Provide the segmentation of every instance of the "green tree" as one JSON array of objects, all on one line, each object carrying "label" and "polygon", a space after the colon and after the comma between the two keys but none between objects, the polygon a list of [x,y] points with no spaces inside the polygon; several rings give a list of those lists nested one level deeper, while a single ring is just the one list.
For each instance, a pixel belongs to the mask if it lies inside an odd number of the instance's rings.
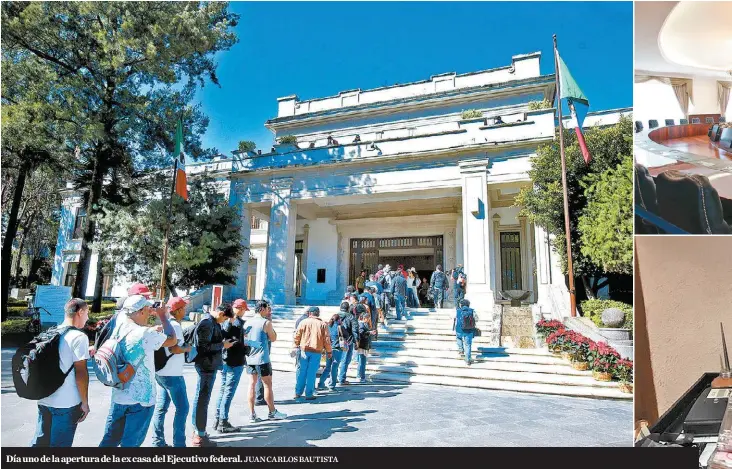
[{"label": "green tree", "polygon": [[[217,85],[215,54],[231,47],[237,41],[233,29],[239,17],[229,12],[227,3],[211,2],[3,2],[2,7],[2,45],[19,49],[41,61],[55,73],[54,94],[64,100],[65,119],[78,129],[79,165],[81,169],[75,180],[85,197],[88,215],[83,231],[78,275],[73,295],[83,296],[88,275],[91,247],[95,237],[97,217],[105,200],[105,191],[110,196],[131,183],[145,167],[160,166],[168,159],[176,118],[193,98],[196,87],[204,85],[206,79]],[[216,150],[205,152],[200,147],[200,138],[208,123],[197,108],[186,109],[186,151],[194,158],[211,156]],[[105,178],[111,185],[105,187]]]},{"label": "green tree", "polygon": [[254,151],[256,148],[256,143],[252,141],[247,141],[243,140],[239,142],[238,146],[238,150],[240,153],[244,153]]},{"label": "green tree", "polygon": [[586,189],[588,204],[580,218],[578,228],[580,232],[581,252],[595,264],[602,267],[605,272],[631,275],[633,262],[633,183],[632,179],[633,169],[633,159],[630,154],[625,156],[618,166],[599,175]]},{"label": "green tree", "polygon": [[[239,229],[240,221],[236,207],[228,205],[223,195],[216,191],[216,183],[206,175],[190,179],[189,201],[185,202],[174,194],[169,235],[169,250],[166,289],[172,293],[177,288],[195,288],[211,283],[234,284],[243,252]],[[151,191],[146,200],[121,210],[115,207],[103,210],[104,215],[100,217],[100,229],[105,234],[98,246],[98,252],[105,253],[104,264],[114,265],[114,274],[152,285],[160,280],[162,261],[162,249],[171,193],[166,194],[161,198]],[[149,177],[158,181],[154,186],[169,188],[173,178],[158,173]]]},{"label": "green tree", "polygon": [[[585,139],[592,158],[589,165],[585,164],[574,131],[565,130],[564,135],[571,234],[574,274],[581,279],[588,297],[594,298],[598,290],[604,286],[606,281],[600,282],[600,278],[604,272],[603,268],[582,252],[578,221],[587,206],[587,195],[584,189],[593,183],[600,174],[617,167],[627,155],[632,155],[633,126],[631,117],[622,117],[619,123],[613,126],[588,128],[585,132]],[[563,271],[567,272],[565,231],[561,177],[561,167],[558,137],[552,143],[540,146],[535,157],[531,159],[531,167],[529,174],[533,186],[522,189],[516,199],[516,205],[522,208],[521,213],[526,216],[533,222],[555,235],[554,246],[561,260]]]}]

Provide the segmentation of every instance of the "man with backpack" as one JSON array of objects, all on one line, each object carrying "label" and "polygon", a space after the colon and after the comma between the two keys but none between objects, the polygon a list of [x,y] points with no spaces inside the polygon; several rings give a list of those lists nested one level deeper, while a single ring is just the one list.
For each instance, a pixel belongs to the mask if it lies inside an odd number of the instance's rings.
[{"label": "man with backpack", "polygon": [[[88,401],[88,390],[89,378],[87,368],[87,360],[89,356],[89,341],[87,335],[81,331],[88,318],[88,306],[84,300],[76,298],[67,301],[64,310],[64,322],[57,327],[40,335],[34,342],[45,339],[49,349],[35,356],[37,368],[29,368],[31,373],[39,373],[36,377],[28,375],[27,383],[37,383],[53,389],[38,390],[47,396],[38,400],[38,413],[36,433],[31,443],[31,447],[71,447],[73,442],[78,422],[83,422],[90,411]],[[51,373],[43,373],[43,368],[46,364],[54,373],[54,379],[50,379]],[[13,365],[15,374],[15,358]]]},{"label": "man with backpack", "polygon": [[237,342],[232,339],[225,339],[222,329],[221,324],[234,316],[231,306],[227,304],[221,304],[213,311],[205,315],[197,325],[195,332],[195,345],[197,354],[194,361],[198,377],[197,388],[193,406],[192,423],[195,429],[192,438],[192,447],[213,447],[218,445],[210,439],[206,431],[206,427],[209,405],[217,371],[222,367],[222,351],[230,348]]},{"label": "man with backpack", "polygon": [[357,345],[358,331],[358,322],[351,309],[356,307],[351,305],[347,302],[342,302],[340,306],[340,310],[338,314],[342,325],[342,332],[344,344],[343,357],[339,366],[338,377],[338,384],[343,385],[351,384],[346,380],[347,370],[353,357],[354,350]]},{"label": "man with backpack", "polygon": [[403,314],[409,319],[410,316],[406,309],[407,281],[403,274],[404,274],[403,266],[400,265],[396,274],[392,276],[393,289],[396,306],[396,314],[397,320],[401,320]]},{"label": "man with backpack", "polygon": [[435,308],[442,308],[445,293],[449,287],[446,274],[442,270],[442,265],[437,265],[435,270],[432,275],[430,281],[430,287],[433,293]]},{"label": "man with backpack", "polygon": [[465,359],[465,363],[469,366],[472,364],[471,355],[472,341],[475,333],[477,318],[475,311],[471,308],[469,300],[463,299],[456,311],[456,315],[454,325],[458,350],[460,357]]},{"label": "man with backpack", "polygon": [[[168,319],[166,308],[152,309],[153,304],[143,295],[132,295],[126,299],[110,336],[95,353],[95,372],[99,380],[104,384],[112,387],[112,401],[100,447],[138,447],[143,443],[152,418],[156,401],[155,368],[154,352],[161,347],[171,347],[178,343],[174,330]],[[148,327],[148,321],[153,310],[160,319],[162,326]]]},{"label": "man with backpack", "polygon": [[175,332],[177,344],[167,348],[163,346],[155,352],[157,390],[158,396],[153,418],[153,447],[168,447],[165,440],[164,424],[165,416],[169,408],[171,401],[175,407],[175,413],[173,423],[173,447],[186,447],[185,423],[189,410],[189,404],[183,372],[183,367],[185,363],[185,353],[191,352],[191,346],[185,344],[181,322],[186,314],[185,309],[188,301],[180,297],[171,297],[166,304],[171,317],[170,323]]},{"label": "man with backpack", "polygon": [[452,271],[452,277],[455,283],[454,298],[455,307],[459,307],[460,303],[463,299],[466,291],[467,277],[464,271],[462,264],[458,264],[456,268]]},{"label": "man with backpack", "polygon": [[236,432],[239,428],[229,424],[229,411],[246,363],[246,350],[245,343],[244,322],[242,318],[248,309],[246,303],[242,304],[242,300],[235,300],[234,317],[225,322],[221,325],[225,340],[234,340],[234,345],[230,348],[223,350],[223,367],[221,371],[221,386],[216,406],[216,417],[214,429],[222,433]]}]

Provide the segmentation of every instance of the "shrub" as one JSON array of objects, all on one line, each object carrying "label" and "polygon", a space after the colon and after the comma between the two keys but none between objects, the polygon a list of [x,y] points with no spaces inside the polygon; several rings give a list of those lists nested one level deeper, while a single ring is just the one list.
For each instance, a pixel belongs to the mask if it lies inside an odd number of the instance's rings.
[{"label": "shrub", "polygon": [[622,382],[629,383],[633,383],[633,362],[625,359],[621,359],[617,361],[613,370],[613,375]]},{"label": "shrub", "polygon": [[483,116],[482,111],[475,109],[470,109],[468,110],[463,110],[461,115],[461,119],[465,120],[469,119],[473,119],[482,118]]},{"label": "shrub", "polygon": [[528,104],[528,109],[531,111],[551,108],[552,106],[551,102],[546,99],[544,99],[540,101],[530,101]]},{"label": "shrub", "polygon": [[583,302],[580,304],[583,314],[583,316],[592,320],[594,324],[601,328],[605,327],[601,316],[603,311],[610,308],[614,308],[622,310],[625,314],[625,322],[622,327],[628,329],[633,329],[633,314],[632,305],[613,300],[591,299]]},{"label": "shrub", "polygon": [[279,138],[278,141],[279,144],[296,144],[297,142],[297,137],[293,135],[286,135],[284,136]]},{"label": "shrub", "polygon": [[27,332],[28,320],[26,319],[10,319],[0,323],[0,335],[4,336],[12,334],[23,334]]},{"label": "shrub", "polygon": [[242,153],[251,152],[255,150],[256,148],[256,143],[252,141],[240,141],[238,145],[238,151]]},{"label": "shrub", "polygon": [[28,308],[27,303],[26,305],[20,306],[9,306],[8,309],[8,316],[11,317],[24,317],[25,312],[29,309]]},{"label": "shrub", "polygon": [[612,372],[614,369],[616,364],[621,358],[617,351],[604,342],[600,342],[598,343],[592,343],[589,348],[589,353],[590,365],[594,371],[603,372]]},{"label": "shrub", "polygon": [[536,324],[537,334],[543,337],[546,337],[557,330],[564,327],[560,321],[554,320],[549,320],[549,321],[542,319]]}]

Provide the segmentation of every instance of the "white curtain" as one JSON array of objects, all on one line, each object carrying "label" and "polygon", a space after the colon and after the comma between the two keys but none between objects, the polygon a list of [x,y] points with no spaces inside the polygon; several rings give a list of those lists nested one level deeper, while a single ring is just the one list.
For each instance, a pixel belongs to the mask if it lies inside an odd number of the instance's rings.
[{"label": "white curtain", "polygon": [[[728,107],[730,98],[730,94],[732,90],[732,82],[726,82],[718,81],[718,102],[720,106],[720,111],[721,115],[725,115]],[[732,117],[731,115],[727,117]]]},{"label": "white curtain", "polygon": [[635,83],[644,83],[652,80],[660,82],[671,86],[681,109],[685,117],[688,117],[689,104],[693,102],[693,80],[685,78],[677,78],[643,75],[635,75]]}]

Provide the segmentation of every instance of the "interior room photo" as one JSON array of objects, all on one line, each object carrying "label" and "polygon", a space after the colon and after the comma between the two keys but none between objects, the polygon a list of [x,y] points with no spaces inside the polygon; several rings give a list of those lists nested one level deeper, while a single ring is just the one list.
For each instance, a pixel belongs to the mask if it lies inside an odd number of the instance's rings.
[{"label": "interior room photo", "polygon": [[732,126],[729,122],[732,118],[732,22],[732,2],[684,2],[635,2],[635,81],[634,85],[635,155],[636,170],[635,181],[636,234],[732,234]]}]

